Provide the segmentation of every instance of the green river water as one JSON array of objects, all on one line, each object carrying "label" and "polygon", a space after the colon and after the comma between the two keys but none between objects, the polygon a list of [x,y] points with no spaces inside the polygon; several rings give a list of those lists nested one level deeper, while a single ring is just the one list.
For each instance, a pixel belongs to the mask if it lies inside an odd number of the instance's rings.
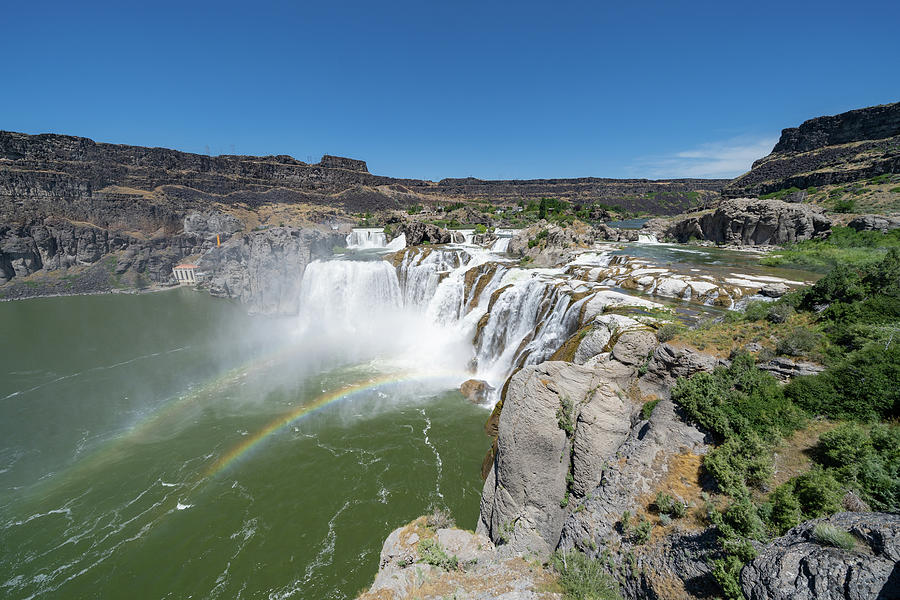
[{"label": "green river water", "polygon": [[[297,345],[287,335],[293,320],[249,317],[239,305],[183,289],[150,294],[49,298],[0,304],[0,598],[347,598],[369,585],[376,572],[380,548],[387,533],[437,505],[447,507],[461,526],[474,527],[481,489],[479,465],[490,444],[482,429],[488,411],[470,404],[446,382],[403,381],[373,364],[339,366],[312,343]],[[336,390],[373,379],[385,382],[330,403],[283,426],[275,426],[303,406]],[[242,448],[268,430],[272,432],[241,453]]]}]

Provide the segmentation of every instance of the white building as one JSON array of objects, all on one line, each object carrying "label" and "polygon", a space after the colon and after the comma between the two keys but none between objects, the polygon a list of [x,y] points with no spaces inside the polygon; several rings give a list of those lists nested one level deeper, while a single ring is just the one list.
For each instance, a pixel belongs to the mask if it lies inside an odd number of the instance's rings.
[{"label": "white building", "polygon": [[173,268],[173,274],[179,283],[188,284],[192,284],[196,283],[196,273],[198,266],[191,264],[179,264]]}]

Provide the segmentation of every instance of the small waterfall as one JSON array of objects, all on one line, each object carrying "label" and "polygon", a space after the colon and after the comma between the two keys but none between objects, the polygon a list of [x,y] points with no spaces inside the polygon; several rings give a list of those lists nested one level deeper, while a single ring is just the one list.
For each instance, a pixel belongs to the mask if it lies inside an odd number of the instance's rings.
[{"label": "small waterfall", "polygon": [[500,237],[493,243],[491,247],[491,251],[497,253],[504,253],[508,251],[508,247],[511,239],[510,237]]},{"label": "small waterfall", "polygon": [[505,286],[502,282],[497,295],[493,296],[489,311],[485,316],[475,339],[475,356],[479,373],[483,373],[489,380],[499,381],[506,376],[514,363],[520,345],[533,332],[542,308],[547,300],[549,288],[548,283],[537,278],[530,278],[524,281],[512,282]]},{"label": "small waterfall", "polygon": [[[382,228],[354,228],[346,238],[346,244],[348,249],[356,249],[360,250],[380,248],[385,248],[387,244],[386,235]],[[405,235],[402,243],[405,248]]]},{"label": "small waterfall", "polygon": [[638,243],[647,244],[660,244],[657,237],[655,233],[651,233],[647,234],[638,234]]}]

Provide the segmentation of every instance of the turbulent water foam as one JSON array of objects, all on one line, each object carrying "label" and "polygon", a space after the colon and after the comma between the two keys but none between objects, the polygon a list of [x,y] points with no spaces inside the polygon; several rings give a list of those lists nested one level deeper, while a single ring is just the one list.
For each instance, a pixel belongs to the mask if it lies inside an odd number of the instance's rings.
[{"label": "turbulent water foam", "polygon": [[396,268],[388,261],[339,259],[315,262],[306,269],[301,287],[300,333],[315,338],[320,350],[337,352],[354,360],[391,360],[414,372],[431,371],[458,373],[459,382],[473,376],[487,380],[498,388],[514,367],[547,359],[577,327],[580,302],[573,303],[570,294],[559,286],[563,270],[519,269],[501,261],[494,252],[478,248],[419,248],[407,249]]}]

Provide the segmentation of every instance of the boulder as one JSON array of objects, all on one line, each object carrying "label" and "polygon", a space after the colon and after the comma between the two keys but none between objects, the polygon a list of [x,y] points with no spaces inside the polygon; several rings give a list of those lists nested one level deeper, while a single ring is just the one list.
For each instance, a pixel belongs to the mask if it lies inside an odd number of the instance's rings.
[{"label": "boulder", "polygon": [[[560,595],[552,590],[556,577],[544,568],[516,557],[503,557],[485,536],[457,529],[440,529],[434,531],[426,526],[424,518],[419,519],[392,532],[384,542],[378,573],[370,588],[357,596],[358,600],[407,600],[411,598],[443,598],[451,596],[459,600],[559,600]],[[434,544],[456,564],[439,565],[429,564],[424,555],[424,543]]]},{"label": "boulder", "polygon": [[424,243],[435,244],[443,244],[450,243],[455,241],[454,232],[440,228],[436,225],[419,221],[408,221],[397,227],[396,235],[404,234],[408,246],[416,246]]},{"label": "boulder", "polygon": [[648,365],[646,374],[640,378],[639,384],[643,393],[650,393],[666,397],[678,377],[687,377],[701,371],[711,371],[718,366],[727,366],[729,362],[710,355],[704,354],[689,348],[680,348],[667,343],[663,343],[657,347]]},{"label": "boulder", "polygon": [[900,217],[896,217],[868,214],[855,217],[847,225],[857,231],[879,231],[883,233],[895,229],[900,228]]},{"label": "boulder", "polygon": [[825,370],[823,366],[811,362],[795,360],[784,357],[776,357],[770,361],[758,364],[759,369],[769,372],[778,378],[784,381],[788,380],[794,377],[801,376],[815,375]]},{"label": "boulder", "polygon": [[[900,597],[900,514],[843,512],[821,519],[807,522],[795,527],[767,546],[741,572],[740,583],[747,600],[883,600]],[[827,524],[850,534],[854,540],[854,547],[848,550],[830,544],[816,528],[823,524]]]},{"label": "boulder", "polygon": [[658,342],[654,333],[648,330],[630,330],[621,334],[618,339],[612,347],[612,357],[625,364],[632,365],[640,365],[646,362],[656,346]]},{"label": "boulder", "polygon": [[764,286],[758,291],[761,295],[772,298],[778,298],[788,293],[790,288],[785,284],[778,282],[774,282]]},{"label": "boulder", "polygon": [[470,401],[477,404],[482,404],[488,402],[492,397],[492,393],[496,390],[485,381],[473,379],[469,379],[460,385],[460,392]]}]

